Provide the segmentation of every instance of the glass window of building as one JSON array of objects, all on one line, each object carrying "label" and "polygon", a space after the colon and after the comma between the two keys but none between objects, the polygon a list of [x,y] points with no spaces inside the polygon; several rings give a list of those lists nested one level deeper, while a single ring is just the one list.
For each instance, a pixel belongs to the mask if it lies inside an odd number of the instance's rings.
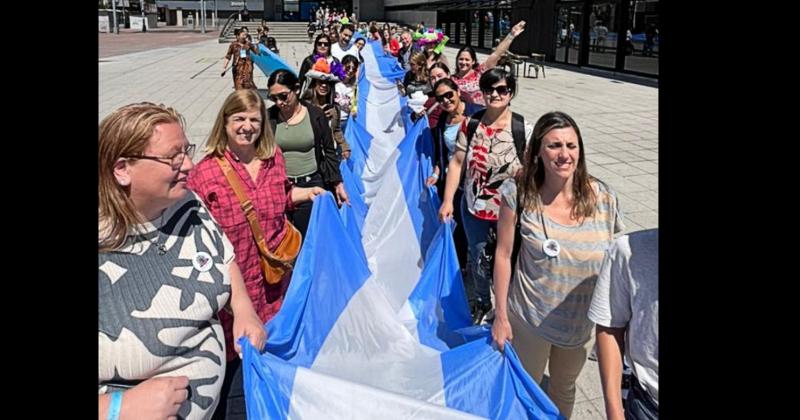
[{"label": "glass window of building", "polygon": [[625,61],[624,70],[656,75],[659,75],[658,64],[659,56],[658,52],[659,36],[659,25],[658,0],[649,0],[645,1],[629,1],[628,26],[626,30],[624,47]]}]

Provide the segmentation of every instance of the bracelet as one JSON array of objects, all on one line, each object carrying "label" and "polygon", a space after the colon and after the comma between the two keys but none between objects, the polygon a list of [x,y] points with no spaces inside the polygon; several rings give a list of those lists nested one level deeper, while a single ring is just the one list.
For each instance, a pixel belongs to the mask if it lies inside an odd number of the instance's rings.
[{"label": "bracelet", "polygon": [[121,391],[116,391],[111,393],[111,399],[110,404],[108,410],[107,420],[118,420],[120,414],[123,392]]},{"label": "bracelet", "polygon": [[434,172],[433,174],[432,172],[432,175],[429,176],[432,177],[436,179],[437,180],[438,180],[440,175]]}]

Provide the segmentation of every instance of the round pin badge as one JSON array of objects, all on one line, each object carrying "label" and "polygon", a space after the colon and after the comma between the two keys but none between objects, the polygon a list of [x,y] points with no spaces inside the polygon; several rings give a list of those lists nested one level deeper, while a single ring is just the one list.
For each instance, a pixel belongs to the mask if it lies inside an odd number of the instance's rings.
[{"label": "round pin badge", "polygon": [[201,251],[196,254],[192,260],[192,263],[195,269],[202,272],[207,272],[212,268],[213,264],[213,260],[210,254]]},{"label": "round pin badge", "polygon": [[543,251],[547,256],[551,257],[555,257],[559,255],[560,251],[560,246],[557,241],[551,239],[547,239],[543,244]]}]

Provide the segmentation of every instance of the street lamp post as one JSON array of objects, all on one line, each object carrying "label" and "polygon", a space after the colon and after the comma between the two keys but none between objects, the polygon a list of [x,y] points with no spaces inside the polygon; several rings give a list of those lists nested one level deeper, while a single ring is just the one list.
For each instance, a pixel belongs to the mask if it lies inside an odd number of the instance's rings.
[{"label": "street lamp post", "polygon": [[142,32],[146,32],[146,24],[145,5],[145,0],[140,0],[140,3],[142,15]]},{"label": "street lamp post", "polygon": [[119,35],[119,30],[116,13],[116,0],[111,0],[112,2],[113,23],[112,33],[113,32],[114,32]]},{"label": "street lamp post", "polygon": [[204,0],[200,0],[201,14],[202,15],[201,22],[201,33],[204,34],[206,33],[206,23],[205,8],[205,4]]}]

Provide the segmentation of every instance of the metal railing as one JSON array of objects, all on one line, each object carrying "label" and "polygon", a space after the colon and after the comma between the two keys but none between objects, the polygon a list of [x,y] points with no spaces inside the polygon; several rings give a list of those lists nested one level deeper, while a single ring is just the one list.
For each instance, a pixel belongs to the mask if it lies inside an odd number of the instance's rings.
[{"label": "metal railing", "polygon": [[237,20],[237,14],[235,13],[228,18],[219,33],[219,38],[220,40],[224,40],[226,36],[226,33],[230,28],[233,24],[234,25]]}]

